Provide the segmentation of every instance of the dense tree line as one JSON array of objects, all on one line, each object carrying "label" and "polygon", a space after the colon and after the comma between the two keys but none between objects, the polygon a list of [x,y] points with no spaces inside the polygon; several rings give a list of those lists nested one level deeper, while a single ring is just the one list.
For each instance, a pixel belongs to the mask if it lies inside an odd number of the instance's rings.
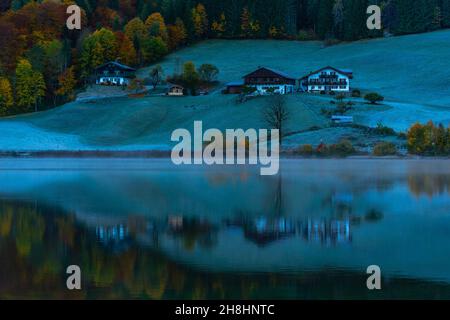
[{"label": "dense tree line", "polygon": [[[4,115],[39,110],[46,106],[53,106],[71,99],[76,88],[87,83],[94,68],[107,61],[119,58],[123,63],[134,66],[142,66],[158,60],[171,51],[195,41],[207,38],[274,38],[307,40],[312,39],[344,40],[348,41],[371,37],[382,36],[383,32],[396,35],[429,31],[450,26],[450,0],[278,0],[73,0],[2,0],[0,6],[0,105],[0,115]],[[69,31],[65,25],[67,5],[77,3],[83,10],[82,31]],[[369,4],[381,5],[383,14],[383,31],[369,31],[366,26],[366,10]]]}]

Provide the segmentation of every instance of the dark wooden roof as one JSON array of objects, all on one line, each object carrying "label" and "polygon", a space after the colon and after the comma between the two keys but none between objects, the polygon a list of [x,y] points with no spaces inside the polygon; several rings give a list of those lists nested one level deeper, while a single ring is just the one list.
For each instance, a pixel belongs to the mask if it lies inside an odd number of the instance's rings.
[{"label": "dark wooden roof", "polygon": [[133,68],[120,63],[116,61],[110,61],[106,63],[97,67],[95,70],[102,70],[106,69],[115,70],[119,70],[125,72],[134,72],[137,70]]},{"label": "dark wooden roof", "polygon": [[258,69],[244,76],[243,78],[254,77],[264,77],[262,78],[269,77],[278,77],[295,81],[295,78],[294,78],[283,72],[271,68],[263,67],[259,67]]}]

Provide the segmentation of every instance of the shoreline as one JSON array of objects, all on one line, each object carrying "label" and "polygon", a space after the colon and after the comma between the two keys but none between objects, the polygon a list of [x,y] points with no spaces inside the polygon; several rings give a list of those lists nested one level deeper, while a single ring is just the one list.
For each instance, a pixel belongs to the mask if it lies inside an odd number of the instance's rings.
[{"label": "shoreline", "polygon": [[[113,159],[128,158],[157,159],[170,158],[171,152],[170,150],[151,150],[129,151],[103,151],[87,150],[85,151],[0,151],[0,159],[7,158],[33,158],[37,159],[54,158],[63,158],[72,159],[88,158]],[[288,152],[280,152],[280,159],[287,160],[294,159],[300,159],[321,160],[325,159],[346,160],[430,160],[450,160],[450,156],[431,156],[409,155],[379,156],[369,155],[371,154],[352,155],[344,157],[334,156],[325,156],[321,157],[315,156],[310,156],[294,155]]]}]

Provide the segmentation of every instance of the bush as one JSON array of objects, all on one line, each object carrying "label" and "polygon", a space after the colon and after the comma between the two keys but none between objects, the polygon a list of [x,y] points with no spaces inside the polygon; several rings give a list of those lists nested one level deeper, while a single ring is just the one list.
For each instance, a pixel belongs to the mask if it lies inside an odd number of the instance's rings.
[{"label": "bush", "polygon": [[309,144],[305,144],[305,145],[299,147],[299,149],[297,151],[300,155],[309,156],[313,155],[314,151],[313,146]]},{"label": "bush", "polygon": [[396,155],[397,153],[397,149],[395,145],[391,142],[380,142],[376,144],[373,150],[373,154],[376,156],[381,156]]},{"label": "bush", "polygon": [[351,106],[348,105],[344,103],[339,103],[335,111],[336,114],[343,115],[348,111],[352,109]]},{"label": "bush", "polygon": [[361,91],[357,89],[354,89],[352,92],[352,97],[357,97],[355,98],[361,97]]},{"label": "bush", "polygon": [[297,39],[301,41],[308,41],[315,40],[318,38],[313,30],[300,30],[298,33]]},{"label": "bush", "polygon": [[368,101],[372,104],[377,104],[377,102],[380,102],[384,100],[384,97],[378,94],[379,93],[369,93],[365,95],[364,99]]},{"label": "bush", "polygon": [[377,135],[388,136],[392,136],[396,135],[396,133],[394,129],[388,127],[383,125],[382,123],[378,123],[376,128],[373,129],[373,133]]},{"label": "bush", "polygon": [[355,153],[355,150],[352,144],[349,140],[343,140],[338,143],[339,144],[334,145],[334,148],[337,155],[343,156],[347,156]]},{"label": "bush", "polygon": [[336,156],[345,157],[354,154],[356,151],[352,144],[349,140],[345,139],[339,142],[339,143],[327,146],[326,146],[318,153],[327,156]]}]

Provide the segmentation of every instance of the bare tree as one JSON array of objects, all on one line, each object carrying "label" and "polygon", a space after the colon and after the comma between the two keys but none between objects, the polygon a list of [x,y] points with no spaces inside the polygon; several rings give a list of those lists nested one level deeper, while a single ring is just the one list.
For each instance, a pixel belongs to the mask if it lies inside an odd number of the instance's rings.
[{"label": "bare tree", "polygon": [[267,106],[263,111],[263,118],[266,124],[272,129],[279,129],[279,143],[281,147],[282,140],[284,135],[285,125],[290,116],[290,113],[286,105],[285,97],[281,95],[275,95],[271,96],[269,102]]},{"label": "bare tree", "polygon": [[162,81],[164,74],[162,67],[159,64],[151,69],[149,74],[153,86],[153,90],[155,90],[156,86]]}]

